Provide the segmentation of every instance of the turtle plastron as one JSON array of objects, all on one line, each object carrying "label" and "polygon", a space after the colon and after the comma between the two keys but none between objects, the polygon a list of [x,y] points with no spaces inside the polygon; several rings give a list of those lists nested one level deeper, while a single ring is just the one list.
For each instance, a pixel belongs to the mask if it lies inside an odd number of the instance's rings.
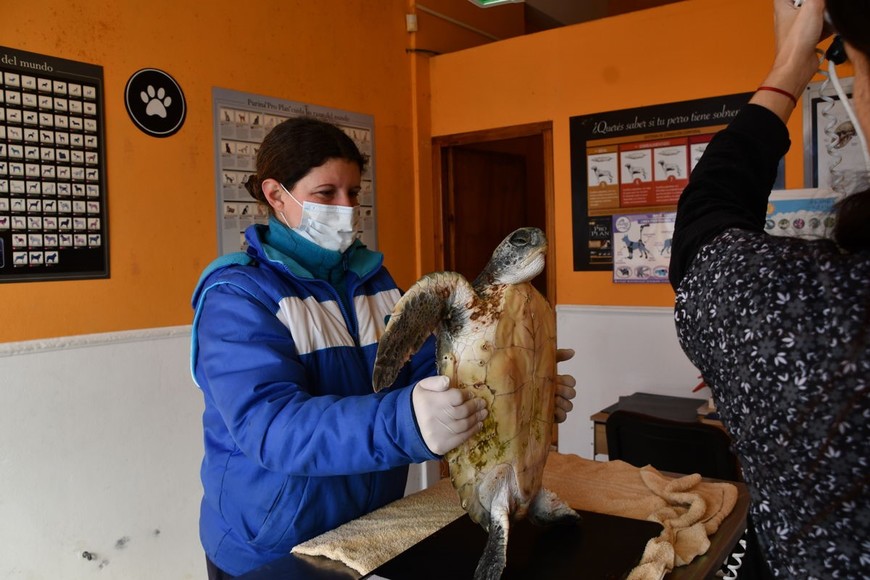
[{"label": "turtle plastron", "polygon": [[547,247],[543,232],[536,228],[523,228],[512,233],[496,249],[488,265],[471,286],[463,276],[452,272],[429,274],[416,283],[397,304],[378,349],[373,378],[375,390],[391,385],[402,366],[432,331],[437,333],[437,372],[449,378],[452,387],[465,390],[486,401],[489,413],[478,433],[446,454],[451,480],[468,515],[490,533],[475,574],[475,579],[499,579],[505,566],[510,521],[527,517],[536,525],[580,520],[579,515],[552,493],[542,488],[543,472],[551,442],[556,382],[556,346],[555,315],[547,300],[528,282],[542,271]]}]

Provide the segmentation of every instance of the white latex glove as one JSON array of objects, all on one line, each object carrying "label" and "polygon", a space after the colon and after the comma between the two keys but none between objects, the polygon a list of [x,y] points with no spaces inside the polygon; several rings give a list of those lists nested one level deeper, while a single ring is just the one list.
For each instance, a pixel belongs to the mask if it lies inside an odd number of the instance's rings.
[{"label": "white latex glove", "polygon": [[[576,395],[576,381],[572,375],[557,375],[556,385],[554,415],[554,419],[556,423],[564,422],[567,418],[567,413],[573,409],[573,404],[571,401]],[[557,349],[556,354],[556,362],[562,362],[572,359],[575,353],[574,349]]]},{"label": "white latex glove", "polygon": [[479,431],[482,427],[482,423],[488,414],[484,400],[472,397],[461,390],[450,388],[448,378],[440,375],[425,378],[417,383],[412,394],[412,406],[424,441],[429,449],[435,454],[442,455],[458,446]]}]

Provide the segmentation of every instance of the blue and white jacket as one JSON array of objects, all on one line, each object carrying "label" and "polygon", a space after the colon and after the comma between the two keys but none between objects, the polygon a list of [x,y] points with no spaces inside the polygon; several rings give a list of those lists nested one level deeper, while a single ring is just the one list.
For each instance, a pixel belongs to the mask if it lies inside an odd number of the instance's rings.
[{"label": "blue and white jacket", "polygon": [[205,455],[200,472],[205,493],[201,504],[200,537],[207,555],[219,568],[236,576],[287,554],[293,546],[403,496],[408,464],[436,458],[424,443],[412,411],[410,387],[435,372],[433,339],[407,364],[392,388],[374,395],[371,380],[377,344],[400,292],[382,263],[383,257],[357,242],[343,254],[321,249],[273,220],[269,227],[256,225],[247,229],[248,253],[221,258],[204,271],[193,297],[195,315],[192,330],[191,371],[206,401],[203,417]]}]

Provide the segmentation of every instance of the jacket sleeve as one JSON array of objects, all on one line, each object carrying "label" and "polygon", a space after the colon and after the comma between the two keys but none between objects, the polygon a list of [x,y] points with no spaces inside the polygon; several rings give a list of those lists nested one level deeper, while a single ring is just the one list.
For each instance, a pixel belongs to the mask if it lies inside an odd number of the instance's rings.
[{"label": "jacket sleeve", "polygon": [[695,169],[679,200],[675,226],[669,272],[670,281],[674,289],[678,287],[699,249],[717,235],[730,227],[763,232],[767,208],[767,201],[776,176],[779,162],[790,146],[787,128],[777,116],[764,107],[748,103],[729,125],[713,138]]},{"label": "jacket sleeve", "polygon": [[295,475],[316,476],[345,475],[383,470],[435,458],[423,442],[411,409],[411,388],[398,388],[383,393],[354,396],[314,395],[303,365],[293,347],[290,333],[263,301],[238,286],[222,284],[211,287],[203,294],[195,322],[196,352],[194,375],[206,396],[211,398],[232,438],[243,453],[269,470]]}]

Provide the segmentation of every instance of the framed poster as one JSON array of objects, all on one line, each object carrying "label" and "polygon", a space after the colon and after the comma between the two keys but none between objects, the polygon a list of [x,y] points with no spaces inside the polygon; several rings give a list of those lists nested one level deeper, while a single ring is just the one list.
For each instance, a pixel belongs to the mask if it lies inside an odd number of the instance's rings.
[{"label": "framed poster", "polygon": [[374,136],[374,120],[372,116],[220,88],[213,88],[217,201],[218,255],[245,250],[244,230],[254,223],[268,223],[268,212],[250,196],[244,185],[250,175],[255,174],[255,160],[261,142],[270,129],[287,118],[304,116],[317,118],[335,124],[351,137],[368,161],[361,183],[362,189],[360,194],[361,222],[357,237],[371,249],[377,250]]},{"label": "framed poster", "polygon": [[614,215],[612,228],[613,232],[613,283],[669,283],[668,277],[671,248],[676,214],[672,212],[629,215]]},{"label": "framed poster", "polygon": [[0,46],[0,282],[17,282],[74,279],[105,278],[109,275],[106,177],[104,143],[103,72],[100,66],[7,48]]},{"label": "framed poster", "polygon": [[614,244],[622,243],[622,236],[615,236],[613,225],[615,215],[644,215],[675,211],[677,202],[692,170],[715,133],[724,128],[750,98],[751,92],[732,95],[574,117],[570,118],[570,138],[574,265],[574,271],[606,271],[614,268]]},{"label": "framed poster", "polygon": [[[807,85],[803,101],[804,150],[804,187],[809,188],[819,188],[840,193],[849,192],[855,188],[851,182],[866,170],[860,139],[857,136],[854,126],[832,84],[828,80]],[[840,83],[847,98],[852,99],[853,78],[842,78]]]}]

